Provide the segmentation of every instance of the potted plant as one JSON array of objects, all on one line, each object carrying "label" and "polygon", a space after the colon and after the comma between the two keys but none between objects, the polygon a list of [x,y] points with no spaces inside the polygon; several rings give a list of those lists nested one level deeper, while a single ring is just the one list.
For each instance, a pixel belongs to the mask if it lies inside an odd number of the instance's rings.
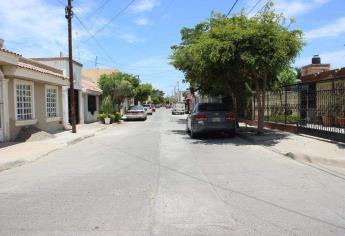
[{"label": "potted plant", "polygon": [[322,116],[322,121],[324,126],[332,126],[334,122],[333,117],[332,115],[326,115]]},{"label": "potted plant", "polygon": [[101,108],[105,115],[105,116],[104,120],[105,124],[110,124],[111,122],[111,115],[114,111],[114,109],[112,101],[110,96],[107,96],[102,102]]},{"label": "potted plant", "polygon": [[337,119],[337,122],[340,127],[345,127],[345,119],[344,112],[340,112]]}]

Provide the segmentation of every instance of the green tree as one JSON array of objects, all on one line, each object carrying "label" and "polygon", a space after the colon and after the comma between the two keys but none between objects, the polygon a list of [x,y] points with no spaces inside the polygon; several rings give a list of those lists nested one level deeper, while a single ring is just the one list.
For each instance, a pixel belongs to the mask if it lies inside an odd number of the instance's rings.
[{"label": "green tree", "polygon": [[152,92],[151,97],[151,101],[152,99],[153,104],[159,104],[164,102],[164,92],[158,89],[153,89]]},{"label": "green tree", "polygon": [[263,124],[266,89],[277,77],[280,72],[290,65],[301,49],[303,45],[302,32],[298,30],[290,30],[289,25],[285,24],[286,20],[282,15],[274,13],[267,7],[262,13],[254,17],[248,17],[243,14],[229,18],[219,14],[213,14],[210,20],[197,25],[196,27],[189,29],[185,28],[181,30],[182,42],[178,45],[172,47],[171,63],[178,69],[184,72],[186,81],[190,83],[191,89],[200,92],[201,94],[230,96],[234,95],[237,99],[247,94],[248,88],[255,90],[255,95],[258,102],[258,134],[263,134]]},{"label": "green tree", "polygon": [[125,98],[133,97],[135,95],[136,89],[139,85],[139,81],[135,76],[128,74],[120,72],[116,73],[113,73],[109,75],[102,75],[100,78],[99,83],[100,87],[103,91],[104,96],[110,96],[111,99],[113,103],[117,108],[116,110],[119,110],[118,109]]},{"label": "green tree", "polygon": [[135,101],[137,102],[141,102],[142,103],[148,100],[149,96],[151,96],[152,92],[153,89],[151,84],[147,83],[144,83],[139,85],[136,91],[135,97]]}]

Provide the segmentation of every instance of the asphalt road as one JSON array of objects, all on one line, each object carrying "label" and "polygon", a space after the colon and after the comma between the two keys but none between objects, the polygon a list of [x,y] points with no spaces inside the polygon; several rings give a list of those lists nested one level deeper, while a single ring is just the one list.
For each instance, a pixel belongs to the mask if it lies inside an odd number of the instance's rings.
[{"label": "asphalt road", "polygon": [[94,137],[50,154],[36,162],[9,170],[0,172],[0,235],[165,235],[323,235],[345,235],[345,177],[343,173],[298,163],[259,146],[252,145],[239,138],[213,137],[191,140],[185,133],[185,116],[173,116],[162,108],[145,122],[130,122],[99,133]]}]

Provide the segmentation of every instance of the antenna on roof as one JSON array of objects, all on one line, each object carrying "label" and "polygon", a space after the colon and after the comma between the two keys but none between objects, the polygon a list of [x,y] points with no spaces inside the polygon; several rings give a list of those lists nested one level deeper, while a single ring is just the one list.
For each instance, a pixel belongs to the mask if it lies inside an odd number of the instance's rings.
[{"label": "antenna on roof", "polygon": [[78,33],[76,30],[76,47],[78,52],[79,62],[81,62],[81,57],[79,44],[78,39]]},{"label": "antenna on roof", "polygon": [[98,56],[96,56],[95,61],[95,70],[97,68],[98,62]]}]

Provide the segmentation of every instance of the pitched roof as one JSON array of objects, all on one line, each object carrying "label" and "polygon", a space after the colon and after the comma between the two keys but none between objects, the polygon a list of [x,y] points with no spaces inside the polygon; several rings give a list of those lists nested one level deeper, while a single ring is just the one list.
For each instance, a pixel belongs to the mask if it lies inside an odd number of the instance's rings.
[{"label": "pitched roof", "polygon": [[[31,58],[32,60],[37,61],[55,61],[60,60],[67,61],[70,59],[67,57],[45,57],[43,58]],[[74,63],[82,67],[83,66],[80,62],[73,60],[73,64]]]},{"label": "pitched roof", "polygon": [[0,48],[0,51],[11,54],[17,56],[21,57],[22,55],[19,54],[4,48]]},{"label": "pitched roof", "polygon": [[328,79],[332,79],[345,78],[345,66],[344,68],[331,70],[314,74],[307,75],[300,78],[302,82],[307,82],[318,81]]},{"label": "pitched roof", "polygon": [[57,73],[53,71],[46,69],[42,67],[38,67],[38,66],[27,63],[20,61],[19,63],[18,61],[17,67],[27,69],[41,73],[46,74],[52,75],[60,78],[64,80],[65,79],[69,79],[66,77],[61,73]]},{"label": "pitched roof", "polygon": [[96,84],[92,79],[93,78],[90,78],[83,76],[81,81],[82,85],[82,88],[86,90],[94,91],[95,92],[102,93],[102,91],[99,87],[97,82]]}]

